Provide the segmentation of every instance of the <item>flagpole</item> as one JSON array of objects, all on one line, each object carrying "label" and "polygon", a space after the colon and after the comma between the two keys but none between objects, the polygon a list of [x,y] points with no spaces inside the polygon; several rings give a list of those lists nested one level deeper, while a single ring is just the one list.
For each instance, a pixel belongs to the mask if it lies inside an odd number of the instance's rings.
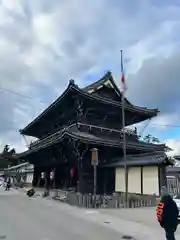
[{"label": "flagpole", "polygon": [[[122,98],[122,125],[123,141],[123,150],[124,164],[125,176],[124,174],[125,180],[125,207],[128,207],[128,173],[127,162],[126,145],[126,141],[125,124],[125,95],[124,97],[125,93],[125,82],[123,82],[124,86],[123,85]],[[123,52],[121,49],[121,66],[122,76],[124,79],[123,64]]]}]

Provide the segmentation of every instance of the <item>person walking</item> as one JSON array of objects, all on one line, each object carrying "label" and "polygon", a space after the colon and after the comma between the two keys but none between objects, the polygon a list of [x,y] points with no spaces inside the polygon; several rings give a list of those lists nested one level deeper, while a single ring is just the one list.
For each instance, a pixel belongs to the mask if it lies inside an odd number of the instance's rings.
[{"label": "person walking", "polygon": [[5,191],[9,191],[10,190],[11,184],[10,178],[9,178],[6,184],[6,188]]},{"label": "person walking", "polygon": [[156,211],[157,219],[161,226],[165,230],[166,238],[168,240],[175,240],[175,234],[178,224],[178,217],[179,211],[176,204],[173,200],[173,199],[168,192],[167,188],[164,185],[161,189],[161,199],[156,209]]}]

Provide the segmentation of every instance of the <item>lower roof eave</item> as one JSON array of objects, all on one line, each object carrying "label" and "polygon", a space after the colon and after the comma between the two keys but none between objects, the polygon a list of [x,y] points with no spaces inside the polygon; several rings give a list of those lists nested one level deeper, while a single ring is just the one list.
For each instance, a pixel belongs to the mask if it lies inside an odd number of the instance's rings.
[{"label": "lower roof eave", "polygon": [[167,166],[173,165],[173,160],[169,158],[168,158],[166,154],[162,152],[155,152],[153,153],[139,154],[139,156],[133,156],[127,155],[127,160],[125,161],[123,157],[116,159],[114,159],[113,163],[106,164],[105,167],[122,167],[129,166],[127,167],[134,166],[158,166],[162,165]]},{"label": "lower roof eave", "polygon": [[166,170],[167,173],[180,173],[180,167],[178,167],[174,166],[174,168],[172,165],[171,167],[167,167]]},{"label": "lower roof eave", "polygon": [[[41,151],[61,142],[66,138],[69,137],[75,140],[79,140],[83,143],[88,143],[93,145],[97,144],[101,146],[104,146],[116,148],[122,148],[123,146],[123,142],[121,139],[119,142],[115,141],[98,138],[90,134],[85,133],[83,136],[83,134],[79,135],[76,133],[66,131],[56,139],[54,141],[45,143],[45,144],[33,149],[30,149],[18,155],[18,158],[22,158],[37,152],[40,151]],[[144,144],[133,142],[127,142],[126,145],[127,148],[132,149],[145,150],[155,150],[153,149],[157,146],[155,145],[151,145]],[[157,147],[162,148],[163,148],[164,145],[160,145]]]},{"label": "lower roof eave", "polygon": [[177,155],[173,157],[177,160],[180,160],[180,155]]},{"label": "lower roof eave", "polygon": [[[127,163],[126,166],[129,167],[136,167],[151,166],[158,166],[167,165],[163,163],[137,163],[139,164],[133,163],[135,164],[131,163]],[[125,168],[125,163],[123,164],[113,164],[99,166],[102,168]]]}]

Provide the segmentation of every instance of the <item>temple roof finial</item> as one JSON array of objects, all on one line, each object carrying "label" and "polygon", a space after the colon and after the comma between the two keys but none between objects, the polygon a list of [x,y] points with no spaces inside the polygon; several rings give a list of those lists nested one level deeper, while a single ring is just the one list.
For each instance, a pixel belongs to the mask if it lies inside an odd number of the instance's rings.
[{"label": "temple roof finial", "polygon": [[69,82],[69,84],[74,85],[75,85],[75,83],[74,79],[70,79]]},{"label": "temple roof finial", "polygon": [[79,85],[75,84],[75,80],[74,79],[70,79],[72,80],[69,80],[69,85],[71,85],[77,88],[79,87],[77,86]]},{"label": "temple roof finial", "polygon": [[107,71],[106,75],[108,76],[112,76],[112,75],[111,71]]}]

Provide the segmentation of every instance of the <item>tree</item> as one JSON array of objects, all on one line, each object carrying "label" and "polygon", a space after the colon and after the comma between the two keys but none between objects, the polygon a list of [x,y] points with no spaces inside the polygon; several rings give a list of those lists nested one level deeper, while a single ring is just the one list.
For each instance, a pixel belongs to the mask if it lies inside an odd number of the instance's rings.
[{"label": "tree", "polygon": [[17,153],[16,152],[16,151],[13,147],[10,151],[10,149],[9,145],[5,145],[3,150],[1,154],[0,155],[7,156],[7,155],[11,156]]},{"label": "tree", "polygon": [[2,154],[4,154],[8,153],[10,148],[9,145],[5,145],[3,150]]},{"label": "tree", "polygon": [[[154,143],[159,144],[160,142],[160,141],[157,137],[153,137],[153,136],[149,134],[147,135],[142,139],[146,142],[149,143]],[[165,152],[168,152],[174,150],[172,149],[165,144]]]},{"label": "tree", "polygon": [[165,146],[165,152],[173,151],[174,150],[166,145]]},{"label": "tree", "polygon": [[149,133],[148,135],[146,135],[143,139],[145,142],[150,143],[152,139],[152,137]]},{"label": "tree", "polygon": [[160,143],[160,140],[158,138],[154,137],[152,137],[152,142],[155,143]]},{"label": "tree", "polygon": [[0,152],[0,165],[2,165],[8,167],[9,165],[13,166],[11,165],[16,165],[20,162],[19,161],[15,156],[16,152],[14,148],[10,149],[9,145],[7,143],[4,147],[4,148],[2,152],[1,154]]},{"label": "tree", "polygon": [[12,148],[9,152],[10,155],[12,156],[16,154],[16,152],[14,148]]}]

